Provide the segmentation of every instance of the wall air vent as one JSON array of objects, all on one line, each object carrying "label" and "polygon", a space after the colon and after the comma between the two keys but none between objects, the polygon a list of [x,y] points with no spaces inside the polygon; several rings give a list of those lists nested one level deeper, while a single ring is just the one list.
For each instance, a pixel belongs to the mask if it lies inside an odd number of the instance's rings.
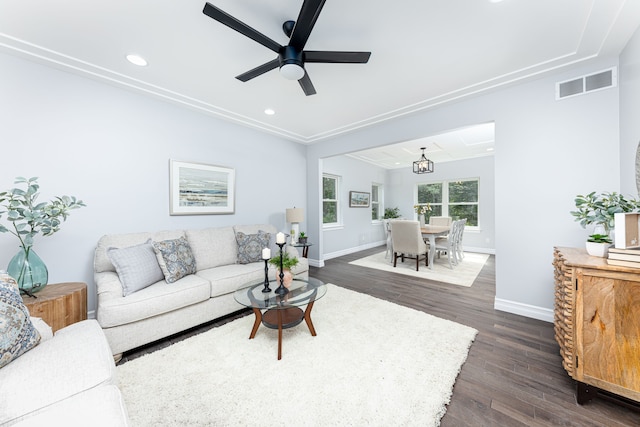
[{"label": "wall air vent", "polygon": [[579,77],[571,80],[556,83],[556,98],[557,100],[566,98],[612,87],[617,86],[617,69],[615,67],[596,73]]}]

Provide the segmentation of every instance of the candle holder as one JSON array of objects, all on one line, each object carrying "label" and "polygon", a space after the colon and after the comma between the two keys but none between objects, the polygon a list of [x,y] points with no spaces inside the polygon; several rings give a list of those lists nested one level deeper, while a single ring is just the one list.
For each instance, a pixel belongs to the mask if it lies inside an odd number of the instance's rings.
[{"label": "candle holder", "polygon": [[279,246],[280,250],[280,269],[279,274],[280,284],[276,290],[275,291],[276,294],[280,295],[284,295],[288,293],[289,291],[284,285],[284,280],[283,257],[283,248],[285,244],[286,243],[275,243]]},{"label": "candle holder", "polygon": [[271,288],[269,287],[268,268],[268,259],[264,259],[265,266],[264,269],[265,278],[264,279],[264,287],[262,291],[263,293],[267,293],[271,292]]}]

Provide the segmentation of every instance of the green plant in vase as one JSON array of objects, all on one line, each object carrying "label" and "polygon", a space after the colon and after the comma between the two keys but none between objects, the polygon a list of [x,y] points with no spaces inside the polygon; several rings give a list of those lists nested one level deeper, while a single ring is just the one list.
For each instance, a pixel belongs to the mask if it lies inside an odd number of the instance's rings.
[{"label": "green plant in vase", "polygon": [[302,231],[299,233],[298,242],[301,244],[306,244],[307,242],[308,237],[304,231]]},{"label": "green plant in vase", "polygon": [[615,225],[615,214],[620,213],[637,211],[640,207],[640,201],[636,199],[632,198],[627,199],[624,195],[614,192],[606,192],[600,193],[592,192],[586,195],[577,195],[575,199],[576,210],[570,212],[584,229],[590,224],[601,225],[604,229],[604,233],[598,232],[593,234],[604,234],[609,236]]},{"label": "green plant in vase", "polygon": [[20,251],[12,258],[7,269],[8,274],[16,280],[22,292],[30,295],[35,292],[42,290],[47,284],[48,276],[46,265],[33,250],[34,237],[39,234],[50,236],[59,230],[62,222],[66,220],[70,210],[86,206],[83,202],[72,196],[62,196],[48,202],[37,203],[39,186],[37,177],[29,178],[17,177],[13,184],[24,184],[25,188],[13,188],[0,193],[0,219],[6,213],[6,220],[11,224],[9,228],[4,225],[0,224],[0,232],[12,234],[18,238],[20,245]]},{"label": "green plant in vase", "polygon": [[273,257],[268,262],[276,267],[276,280],[279,284],[279,275],[281,266],[282,264],[283,281],[283,285],[288,288],[291,283],[293,279],[293,275],[290,270],[293,267],[297,265],[299,261],[298,258],[292,255],[285,250],[284,249],[281,253],[279,252]]}]

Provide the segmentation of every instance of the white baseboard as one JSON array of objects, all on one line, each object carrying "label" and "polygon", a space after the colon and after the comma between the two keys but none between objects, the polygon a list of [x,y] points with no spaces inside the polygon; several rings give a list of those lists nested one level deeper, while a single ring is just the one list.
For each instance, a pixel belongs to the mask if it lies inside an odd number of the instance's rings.
[{"label": "white baseboard", "polygon": [[498,310],[540,320],[553,323],[554,319],[554,314],[553,310],[541,307],[526,304],[518,302],[495,298],[494,301],[494,308]]},{"label": "white baseboard", "polygon": [[386,241],[375,242],[369,243],[355,247],[345,249],[331,253],[327,253],[323,255],[323,259],[326,260],[346,255],[368,249],[384,245],[386,244]]},{"label": "white baseboard", "polygon": [[96,319],[96,314],[95,310],[90,310],[92,311],[88,311],[87,318],[90,319]]}]

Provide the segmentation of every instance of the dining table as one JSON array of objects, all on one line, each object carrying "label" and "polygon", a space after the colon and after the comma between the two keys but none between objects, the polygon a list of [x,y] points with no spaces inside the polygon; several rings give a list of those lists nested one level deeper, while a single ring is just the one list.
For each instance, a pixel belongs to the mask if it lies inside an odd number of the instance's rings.
[{"label": "dining table", "polygon": [[425,225],[421,227],[421,232],[424,239],[429,239],[428,268],[432,269],[434,260],[435,252],[435,241],[436,237],[448,235],[451,230],[451,226],[443,226]]}]

